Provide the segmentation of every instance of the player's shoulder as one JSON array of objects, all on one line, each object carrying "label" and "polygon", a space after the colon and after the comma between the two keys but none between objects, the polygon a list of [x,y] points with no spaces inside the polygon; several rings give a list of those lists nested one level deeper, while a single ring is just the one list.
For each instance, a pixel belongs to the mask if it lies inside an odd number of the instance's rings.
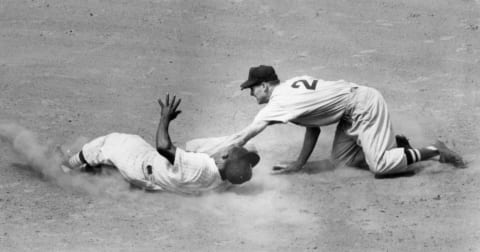
[{"label": "player's shoulder", "polygon": [[[310,90],[319,84],[325,82],[324,80],[308,75],[300,75],[286,80],[280,84],[280,88],[279,89],[276,93],[278,94],[283,93],[286,95],[291,95],[293,91],[293,93],[304,93],[305,91],[306,90]],[[306,89],[299,88],[300,87],[306,87]]]}]

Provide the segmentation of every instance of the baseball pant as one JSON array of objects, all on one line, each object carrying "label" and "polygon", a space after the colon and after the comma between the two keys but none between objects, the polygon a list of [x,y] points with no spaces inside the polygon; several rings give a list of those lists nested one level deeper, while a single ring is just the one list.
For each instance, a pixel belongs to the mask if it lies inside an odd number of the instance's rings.
[{"label": "baseball pant", "polygon": [[116,167],[123,177],[129,182],[140,187],[150,189],[157,189],[149,182],[147,171],[147,166],[151,164],[160,169],[167,166],[169,161],[164,158],[159,158],[154,148],[139,136],[135,135],[116,133],[112,133],[107,135],[99,137],[89,142],[82,147],[82,152],[86,162],[91,166],[107,165]]},{"label": "baseball pant", "polygon": [[332,149],[332,158],[338,163],[342,163],[349,166],[355,166],[359,167],[366,166],[375,174],[381,175],[399,173],[405,172],[409,170],[403,148],[397,148],[392,126],[386,103],[381,94],[375,89],[361,86],[355,89],[351,102],[347,107],[344,118],[338,123]]}]

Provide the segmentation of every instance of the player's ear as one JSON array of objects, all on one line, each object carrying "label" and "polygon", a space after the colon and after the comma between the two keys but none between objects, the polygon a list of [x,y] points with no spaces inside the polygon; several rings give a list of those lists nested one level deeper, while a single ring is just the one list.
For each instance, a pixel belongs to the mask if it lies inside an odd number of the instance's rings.
[{"label": "player's ear", "polygon": [[262,83],[264,91],[264,92],[268,93],[270,89],[270,86],[268,82],[264,82]]},{"label": "player's ear", "polygon": [[258,89],[264,91],[265,89],[265,82],[261,82],[261,83],[257,85]]}]

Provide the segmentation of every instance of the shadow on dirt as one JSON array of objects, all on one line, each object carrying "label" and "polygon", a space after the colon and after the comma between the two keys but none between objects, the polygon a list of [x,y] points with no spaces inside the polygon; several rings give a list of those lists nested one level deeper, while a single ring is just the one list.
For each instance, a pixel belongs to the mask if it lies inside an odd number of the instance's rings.
[{"label": "shadow on dirt", "polygon": [[325,160],[321,160],[308,162],[307,163],[304,167],[301,172],[309,174],[316,174],[320,173],[334,170],[336,168],[334,163],[329,159],[323,159]]},{"label": "shadow on dirt", "polygon": [[33,177],[38,178],[44,180],[48,180],[48,177],[44,176],[46,175],[44,174],[30,166],[31,165],[20,163],[11,163],[10,165],[12,168],[29,177]]},{"label": "shadow on dirt", "polygon": [[428,167],[428,165],[420,163],[416,163],[416,164],[411,165],[412,170],[400,173],[393,174],[379,175],[378,174],[376,175],[375,176],[376,179],[392,179],[404,177],[411,177],[417,174],[422,171],[426,168]]},{"label": "shadow on dirt", "polygon": [[[300,172],[308,174],[316,174],[334,170],[336,167],[334,163],[329,159],[320,160],[316,161],[308,162]],[[404,177],[409,177],[413,176],[422,171],[429,165],[425,164],[414,164],[413,170],[401,173],[393,174],[379,175],[375,175],[375,179],[392,179]],[[369,171],[368,167],[352,167],[350,168],[361,170]],[[443,171],[439,171],[440,174]]]},{"label": "shadow on dirt", "polygon": [[255,196],[260,194],[264,192],[265,190],[265,186],[261,183],[250,183],[243,186],[238,187],[234,187],[230,188],[226,191],[224,192],[232,192],[239,195],[248,195]]},{"label": "shadow on dirt", "polygon": [[411,177],[415,175],[417,173],[414,171],[407,171],[407,172],[392,174],[387,174],[383,175],[377,174],[375,176],[376,179],[393,179],[403,177]]}]

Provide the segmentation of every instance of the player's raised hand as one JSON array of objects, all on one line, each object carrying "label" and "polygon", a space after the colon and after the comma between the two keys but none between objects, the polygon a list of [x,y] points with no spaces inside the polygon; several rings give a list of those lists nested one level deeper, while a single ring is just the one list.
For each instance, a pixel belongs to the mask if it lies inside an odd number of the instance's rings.
[{"label": "player's raised hand", "polygon": [[164,103],[159,97],[158,102],[161,108],[161,117],[169,120],[173,120],[182,112],[179,110],[177,110],[181,101],[181,99],[176,100],[175,94],[170,102],[170,97],[168,93],[167,94]]}]

